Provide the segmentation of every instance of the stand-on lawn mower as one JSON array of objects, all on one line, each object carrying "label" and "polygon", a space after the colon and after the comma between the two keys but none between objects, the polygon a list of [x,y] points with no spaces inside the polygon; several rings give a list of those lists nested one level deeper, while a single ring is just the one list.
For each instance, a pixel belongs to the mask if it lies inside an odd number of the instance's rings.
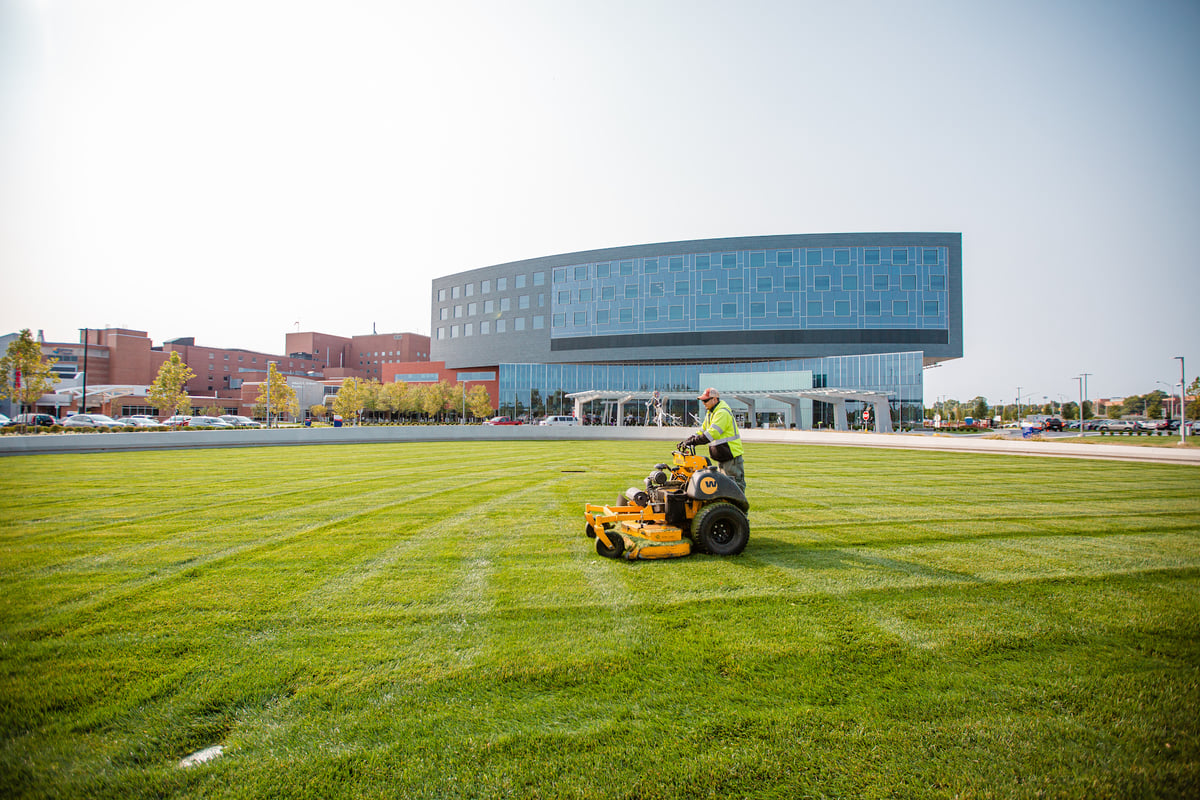
[{"label": "stand-on lawn mower", "polygon": [[613,505],[585,505],[586,535],[596,539],[597,553],[608,558],[649,559],[686,556],[693,552],[735,556],[743,551],[749,539],[748,503],[739,486],[730,478],[717,470],[707,457],[696,455],[693,446],[674,451],[672,465],[658,464],[645,480],[645,489],[628,488]]}]

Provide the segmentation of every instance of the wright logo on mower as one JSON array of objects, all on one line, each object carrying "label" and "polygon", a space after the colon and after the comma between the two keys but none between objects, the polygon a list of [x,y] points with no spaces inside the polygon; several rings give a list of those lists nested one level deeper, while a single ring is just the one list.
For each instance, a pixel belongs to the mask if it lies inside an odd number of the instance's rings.
[{"label": "wright logo on mower", "polygon": [[585,505],[586,535],[596,539],[597,553],[608,558],[649,559],[686,556],[693,552],[735,556],[743,551],[749,539],[748,503],[742,490],[732,479],[716,470],[708,458],[696,455],[693,446],[674,451],[672,465],[658,464],[644,481],[645,489],[629,488],[611,505]]}]

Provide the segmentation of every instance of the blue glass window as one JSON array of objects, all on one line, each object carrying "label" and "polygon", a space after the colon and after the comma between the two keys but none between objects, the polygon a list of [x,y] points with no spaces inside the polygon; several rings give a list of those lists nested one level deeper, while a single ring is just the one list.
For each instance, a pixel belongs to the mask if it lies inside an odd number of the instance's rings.
[{"label": "blue glass window", "polygon": [[765,302],[750,302],[750,316],[753,318],[761,318],[765,317]]},{"label": "blue glass window", "polygon": [[798,276],[788,276],[784,278],[784,290],[790,292],[798,292],[800,289],[800,280]]},{"label": "blue glass window", "polygon": [[722,318],[729,319],[737,318],[737,303],[722,303]]},{"label": "blue glass window", "polygon": [[840,300],[835,302],[834,306],[835,316],[840,317],[846,317],[850,316],[850,302],[847,300]]},{"label": "blue glass window", "polygon": [[643,319],[649,322],[658,321],[658,308],[655,306],[648,306],[643,309]]},{"label": "blue glass window", "polygon": [[683,306],[679,305],[673,305],[669,307],[669,319],[676,321],[683,319]]},{"label": "blue glass window", "polygon": [[633,261],[620,261],[620,276],[629,276],[633,274]]},{"label": "blue glass window", "polygon": [[619,311],[619,322],[624,323],[633,323],[633,309],[629,308],[621,308]]},{"label": "blue glass window", "polygon": [[773,289],[773,284],[771,276],[761,276],[757,278],[756,285],[756,291],[760,293],[770,293]]},{"label": "blue glass window", "polygon": [[528,309],[530,304],[530,295],[520,295],[518,298],[518,307],[521,309]]},{"label": "blue glass window", "polygon": [[511,298],[505,297],[500,299],[500,311],[502,312],[510,310],[511,304]]},{"label": "blue glass window", "polygon": [[566,321],[565,323],[566,315],[562,313],[553,315],[552,322],[553,327],[558,328],[565,327]]},{"label": "blue glass window", "polygon": [[499,319],[495,321],[495,333],[502,333],[506,332],[506,324],[507,324],[505,319]]},{"label": "blue glass window", "polygon": [[598,325],[604,325],[609,323],[609,310],[599,309],[595,313],[595,320]]},{"label": "blue glass window", "polygon": [[917,286],[917,279],[916,275],[907,274],[901,275],[900,282],[901,290],[908,291],[916,290]]},{"label": "blue glass window", "polygon": [[929,287],[931,291],[945,291],[945,276],[939,275],[931,275],[929,278]]},{"label": "blue glass window", "polygon": [[682,256],[673,256],[669,258],[669,263],[668,267],[670,271],[678,271],[682,270],[684,265]]},{"label": "blue glass window", "polygon": [[923,301],[923,315],[926,317],[937,317],[939,310],[939,306],[938,301],[935,300],[931,301]]},{"label": "blue glass window", "polygon": [[806,266],[820,266],[822,262],[822,251],[818,249],[811,249],[806,251]]},{"label": "blue glass window", "polygon": [[689,294],[690,290],[690,285],[688,281],[684,280],[676,280],[674,287],[674,294],[677,296],[683,296]]},{"label": "blue glass window", "polygon": [[885,274],[875,274],[873,277],[873,289],[877,291],[886,291],[889,287],[889,277]]},{"label": "blue glass window", "polygon": [[601,279],[610,277],[610,264],[606,263],[596,264],[596,278]]},{"label": "blue glass window", "polygon": [[869,248],[864,251],[864,263],[868,265],[880,265],[880,251],[876,248]]},{"label": "blue glass window", "polygon": [[908,317],[908,302],[905,300],[894,300],[892,306],[892,315],[895,317]]},{"label": "blue glass window", "polygon": [[881,306],[880,301],[874,300],[869,300],[865,302],[865,310],[866,316],[875,317],[880,316]]},{"label": "blue glass window", "polygon": [[558,292],[557,298],[557,302],[561,305],[566,305],[570,303],[571,293],[569,290],[562,290]]},{"label": "blue glass window", "polygon": [[643,274],[652,274],[658,272],[658,259],[645,259],[643,263]]},{"label": "blue glass window", "polygon": [[500,277],[496,279],[496,285],[497,291],[505,291],[507,287],[507,277]]},{"label": "blue glass window", "polygon": [[587,265],[580,265],[575,267],[574,272],[574,278],[576,281],[587,280],[589,276],[589,269]]},{"label": "blue glass window", "polygon": [[809,317],[820,317],[823,313],[822,303],[819,301],[807,301],[806,314]]},{"label": "blue glass window", "polygon": [[586,326],[587,322],[587,312],[579,311],[573,313],[573,322],[574,326],[579,327]]},{"label": "blue glass window", "polygon": [[649,287],[649,297],[660,297],[664,296],[664,285],[660,281],[655,283],[651,283]]},{"label": "blue glass window", "polygon": [[736,260],[736,253],[724,253],[722,256],[722,268],[736,268],[737,265]]},{"label": "blue glass window", "polygon": [[904,265],[908,264],[908,253],[907,249],[892,249],[892,265]]},{"label": "blue glass window", "polygon": [[600,294],[600,300],[611,300],[615,299],[615,287],[610,285],[608,286],[601,287]]},{"label": "blue glass window", "polygon": [[490,293],[491,289],[491,280],[482,280],[481,283],[481,293],[484,294]]},{"label": "blue glass window", "polygon": [[828,275],[818,275],[814,277],[814,287],[816,291],[829,291],[831,287],[831,277]]},{"label": "blue glass window", "polygon": [[752,252],[750,255],[750,265],[752,268],[763,267],[765,266],[765,252]]},{"label": "blue glass window", "polygon": [[923,254],[923,264],[928,265],[938,265],[938,253],[936,249],[924,249]]},{"label": "blue glass window", "polygon": [[537,330],[544,329],[544,316],[540,315],[535,315],[533,318],[533,329]]},{"label": "blue glass window", "polygon": [[533,281],[535,286],[540,286],[544,285],[545,281],[545,272],[534,272],[533,275]]},{"label": "blue glass window", "polygon": [[584,288],[579,290],[579,302],[591,302],[593,293],[591,288]]},{"label": "blue glass window", "polygon": [[698,270],[706,270],[710,268],[710,255],[697,255],[695,261],[695,268]]},{"label": "blue glass window", "polygon": [[777,305],[777,315],[782,318],[788,318],[793,316],[793,304],[789,301],[780,301]]},{"label": "blue glass window", "polygon": [[792,253],[790,250],[777,252],[777,264],[780,266],[791,266],[793,262]]},{"label": "blue glass window", "polygon": [[701,293],[707,295],[712,295],[716,293],[717,285],[717,281],[714,279],[705,279],[701,281]]},{"label": "blue glass window", "polygon": [[710,305],[707,303],[698,303],[695,308],[695,315],[696,319],[709,319],[710,315]]},{"label": "blue glass window", "polygon": [[480,322],[479,327],[479,331],[480,335],[488,335],[491,333],[490,328],[490,321],[486,320]]},{"label": "blue glass window", "polygon": [[637,284],[629,284],[625,286],[625,290],[624,294],[625,298],[629,299],[638,298],[638,288]]},{"label": "blue glass window", "polygon": [[845,291],[854,291],[858,289],[858,276],[854,274],[844,274],[842,277],[842,289]]},{"label": "blue glass window", "polygon": [[731,293],[740,294],[744,292],[744,280],[739,277],[730,277],[728,281],[728,291]]},{"label": "blue glass window", "polygon": [[518,289],[525,288],[527,276],[523,273],[522,273],[515,276],[515,281],[514,288]]},{"label": "blue glass window", "polygon": [[834,261],[835,265],[845,266],[850,264],[850,259],[849,250],[845,249],[835,249],[834,254]]}]

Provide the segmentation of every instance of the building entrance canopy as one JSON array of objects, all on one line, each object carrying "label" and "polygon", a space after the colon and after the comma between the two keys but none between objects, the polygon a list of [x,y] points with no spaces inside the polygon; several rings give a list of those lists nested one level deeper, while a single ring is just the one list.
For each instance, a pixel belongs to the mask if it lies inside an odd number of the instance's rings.
[{"label": "building entrance canopy", "polygon": [[[779,390],[721,390],[721,397],[735,399],[746,406],[749,421],[755,420],[756,402],[765,399],[773,400],[793,406],[793,419],[801,420],[800,405],[805,399],[834,405],[834,416],[836,430],[847,430],[846,401],[857,401],[872,404],[874,431],[882,433],[893,432],[889,400],[893,393],[833,389]],[[681,400],[699,402],[695,392],[671,392],[588,390],[565,395],[574,401],[574,413],[577,418],[583,418],[583,404],[593,401],[617,402],[617,425],[623,425],[625,404],[631,401],[649,402],[656,395],[663,400]]]}]

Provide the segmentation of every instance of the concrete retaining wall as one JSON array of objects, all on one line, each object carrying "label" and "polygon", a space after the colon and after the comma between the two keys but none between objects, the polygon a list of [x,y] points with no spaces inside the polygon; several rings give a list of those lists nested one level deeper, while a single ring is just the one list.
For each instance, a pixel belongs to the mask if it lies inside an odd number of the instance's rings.
[{"label": "concrete retaining wall", "polygon": [[[635,440],[677,442],[693,432],[690,428],[563,426],[369,426],[336,428],[308,428],[72,434],[7,435],[0,438],[0,455],[110,452],[188,448],[212,448],[296,445],[476,441],[556,441]],[[988,439],[974,436],[751,429],[741,431],[745,442],[754,442],[932,450],[941,451],[1068,457],[1200,465],[1200,448],[1143,447],[1113,444],[1086,444],[1018,439]]]}]

